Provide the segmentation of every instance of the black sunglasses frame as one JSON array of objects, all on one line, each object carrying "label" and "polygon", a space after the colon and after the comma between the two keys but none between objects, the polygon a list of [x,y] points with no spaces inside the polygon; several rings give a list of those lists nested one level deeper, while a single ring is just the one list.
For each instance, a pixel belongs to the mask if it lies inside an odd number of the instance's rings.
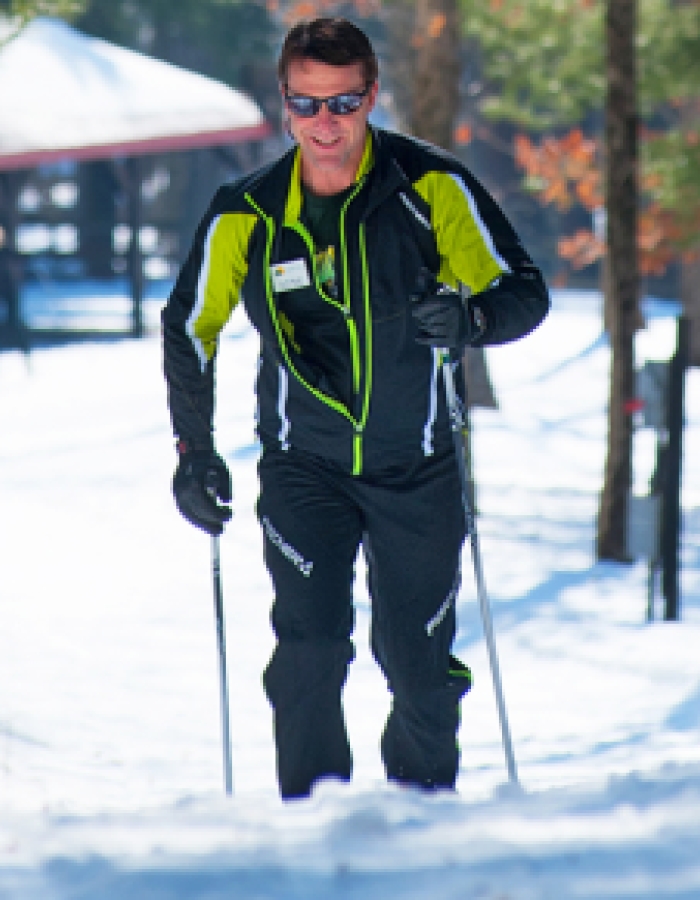
[{"label": "black sunglasses frame", "polygon": [[[285,87],[284,97],[285,103],[292,114],[300,118],[312,118],[319,114],[324,103],[332,115],[343,116],[350,115],[357,111],[362,105],[362,101],[369,93],[373,84],[369,84],[361,91],[345,92],[327,97],[321,98],[304,95],[290,95]],[[308,104],[303,110],[295,106],[295,101],[301,101],[302,104]]]}]

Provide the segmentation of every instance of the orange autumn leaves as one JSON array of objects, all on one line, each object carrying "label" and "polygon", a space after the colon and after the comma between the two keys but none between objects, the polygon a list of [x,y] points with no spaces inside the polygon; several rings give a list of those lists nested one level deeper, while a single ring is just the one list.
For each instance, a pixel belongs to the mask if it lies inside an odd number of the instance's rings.
[{"label": "orange autumn leaves", "polygon": [[[516,165],[526,173],[525,184],[543,204],[553,204],[564,213],[577,205],[588,211],[599,227],[580,228],[574,233],[560,238],[557,244],[558,255],[575,269],[579,270],[602,259],[606,252],[603,218],[605,205],[601,143],[584,135],[582,129],[576,128],[562,136],[545,136],[537,142],[522,133],[515,138],[514,154]],[[680,222],[678,214],[662,206],[654,196],[656,186],[651,175],[640,175],[640,204],[637,233],[640,272],[645,275],[662,275],[672,261],[689,257],[682,249],[684,244],[688,245],[689,222]],[[316,15],[336,13],[340,4],[337,0],[266,0],[269,9],[288,22]],[[414,35],[411,42],[415,50],[429,40],[439,39],[447,24],[446,15],[436,12],[426,27]],[[482,130],[467,120],[456,123],[453,138],[456,146],[464,146],[470,143]],[[362,16],[376,15],[381,7],[381,0],[352,0],[356,12]],[[489,0],[491,6],[497,8],[505,4],[505,0]],[[700,231],[700,220],[692,222],[695,235]],[[593,0],[578,0],[586,8]],[[650,136],[640,133],[641,141]]]},{"label": "orange autumn leaves", "polygon": [[411,43],[414,48],[419,48],[425,45],[427,40],[433,41],[438,39],[444,31],[447,24],[447,16],[443,13],[435,13],[430,18],[424,33],[417,31],[412,35]]},{"label": "orange autumn leaves", "polygon": [[577,199],[589,212],[603,205],[601,186],[601,174],[597,164],[598,148],[596,141],[584,137],[581,129],[574,129],[562,138],[545,137],[538,146],[528,137],[522,134],[515,137],[515,163],[525,170],[530,187],[535,187],[543,203],[553,203],[563,211],[568,210]]},{"label": "orange autumn leaves", "polygon": [[[546,137],[537,145],[526,135],[518,135],[515,140],[515,163],[526,172],[526,185],[546,204],[552,203],[562,211],[567,211],[577,202],[593,215],[604,210],[604,195],[602,179],[601,149],[598,141],[585,137],[580,129],[574,129],[562,137]],[[682,229],[671,212],[662,208],[657,201],[647,198],[639,212],[637,240],[640,272],[645,275],[662,275],[670,263],[679,257],[679,246],[683,239]],[[581,228],[572,235],[561,238],[558,243],[558,254],[576,269],[580,269],[602,258],[605,254],[605,242],[602,234],[596,234],[594,230]],[[654,187],[652,176],[641,176],[640,188],[643,195]]]},{"label": "orange autumn leaves", "polygon": [[[591,213],[603,208],[604,200],[601,185],[601,174],[597,159],[598,147],[596,142],[585,137],[580,129],[574,129],[562,138],[545,137],[538,146],[527,135],[517,135],[515,139],[515,163],[526,172],[526,184],[544,204],[554,203],[560,211],[567,211],[577,202]],[[579,229],[574,235],[560,239],[558,243],[558,254],[570,262],[573,268],[580,269],[595,262],[604,256],[606,246],[600,235],[589,229]]]},{"label": "orange autumn leaves", "polygon": [[[339,5],[338,0],[301,0],[289,3],[282,0],[266,0],[267,10],[272,13],[283,12],[283,17],[287,23],[324,14],[333,14]],[[376,14],[381,6],[381,0],[353,0],[353,5],[360,16],[364,17]]]}]

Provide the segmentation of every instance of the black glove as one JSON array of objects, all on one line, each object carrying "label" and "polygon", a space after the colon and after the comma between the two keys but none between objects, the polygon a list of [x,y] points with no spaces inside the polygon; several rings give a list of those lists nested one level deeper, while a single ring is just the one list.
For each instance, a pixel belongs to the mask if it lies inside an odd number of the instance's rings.
[{"label": "black glove", "polygon": [[211,535],[221,535],[225,523],[231,518],[232,511],[229,506],[219,504],[217,500],[228,505],[232,499],[232,483],[230,474],[225,462],[212,448],[190,447],[185,440],[179,440],[177,445],[179,456],[179,462],[173,480],[173,492],[178,510],[191,523]]},{"label": "black glove", "polygon": [[439,283],[434,275],[428,269],[422,268],[418,276],[414,292],[411,296],[411,311],[417,327],[416,342],[430,346],[460,351],[482,335],[485,330],[485,322],[480,310],[450,287]]}]

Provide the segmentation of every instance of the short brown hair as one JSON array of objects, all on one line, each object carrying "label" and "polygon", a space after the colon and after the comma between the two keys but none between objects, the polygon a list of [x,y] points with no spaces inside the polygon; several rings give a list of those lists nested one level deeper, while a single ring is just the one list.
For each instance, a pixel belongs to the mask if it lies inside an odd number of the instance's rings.
[{"label": "short brown hair", "polygon": [[378,62],[372,46],[367,36],[362,30],[346,19],[338,17],[321,17],[308,21],[300,21],[291,28],[286,37],[279,57],[277,70],[280,83],[286,88],[289,66],[291,62],[298,59],[308,59],[334,66],[343,66],[361,63],[366,86],[374,83],[378,76]]}]

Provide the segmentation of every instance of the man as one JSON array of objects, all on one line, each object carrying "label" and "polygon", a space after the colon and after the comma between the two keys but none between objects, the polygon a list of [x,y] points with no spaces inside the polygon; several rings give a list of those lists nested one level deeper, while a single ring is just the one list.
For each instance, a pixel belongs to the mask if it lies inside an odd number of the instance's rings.
[{"label": "man", "polygon": [[[431,146],[367,126],[378,92],[376,55],[363,32],[344,19],[321,18],[294,26],[286,37],[277,66],[288,128],[297,145],[275,162],[219,190],[197,232],[194,244],[163,314],[165,369],[179,461],[172,486],[181,514],[203,530],[217,535],[230,515],[231,479],[212,437],[214,365],[219,332],[240,300],[260,336],[257,430],[262,445],[258,515],[264,535],[264,558],[274,586],[272,625],[278,642],[264,674],[264,687],[273,709],[279,785],[283,798],[305,797],[320,778],[350,779],[352,762],[342,709],[342,689],[354,654],[352,588],[356,555],[363,546],[372,603],[371,647],[392,692],[392,705],[380,746],[388,779],[426,789],[453,788],[457,774],[459,701],[471,685],[470,671],[451,654],[466,520],[440,373],[444,347],[459,355],[464,347],[503,343],[525,335],[542,321],[550,305],[544,282],[494,201],[453,157]],[[460,285],[472,292],[472,302],[462,301]]]}]

